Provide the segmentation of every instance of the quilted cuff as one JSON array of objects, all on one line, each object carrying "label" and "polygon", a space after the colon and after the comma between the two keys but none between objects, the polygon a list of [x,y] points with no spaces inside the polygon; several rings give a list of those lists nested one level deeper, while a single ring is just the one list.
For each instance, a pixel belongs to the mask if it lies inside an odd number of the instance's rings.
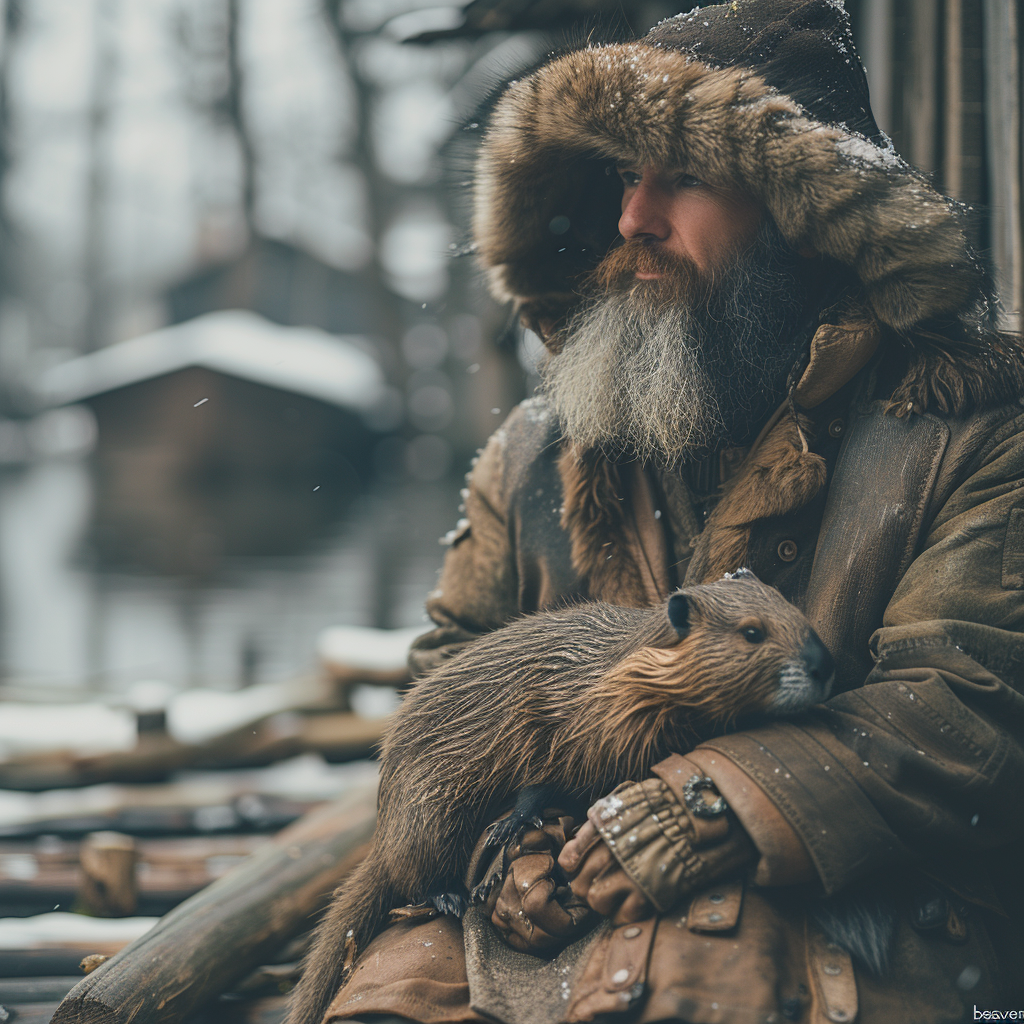
[{"label": "quilted cuff", "polygon": [[641,783],[626,783],[592,806],[587,815],[623,869],[659,911],[666,911],[697,886],[704,872],[704,860],[693,848],[694,830],[686,811],[661,779],[651,778]]}]

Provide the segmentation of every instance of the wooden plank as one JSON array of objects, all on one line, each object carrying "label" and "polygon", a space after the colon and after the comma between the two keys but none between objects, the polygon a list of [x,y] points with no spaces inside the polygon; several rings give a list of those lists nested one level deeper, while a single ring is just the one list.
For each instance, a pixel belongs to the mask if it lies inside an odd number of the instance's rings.
[{"label": "wooden plank", "polygon": [[[48,837],[79,838],[93,831],[112,830],[139,836],[182,836],[235,832],[245,829],[256,831],[276,831],[290,824],[324,800],[295,800],[273,796],[247,794],[213,803],[204,792],[189,794],[189,786],[166,785],[163,796],[180,799],[182,806],[149,806],[145,801],[155,787],[145,787],[150,792],[129,791],[124,794],[124,805],[112,809],[78,816],[65,814],[52,817],[29,816],[24,821],[0,826],[0,841]],[[198,797],[194,804],[186,804],[190,795]]]},{"label": "wooden plank", "polygon": [[[869,85],[872,109],[879,127],[890,135],[894,135],[894,112],[895,108],[893,62],[895,45],[894,10],[894,0],[864,0],[860,22],[862,26],[860,49]],[[903,140],[896,138],[897,145]]]},{"label": "wooden plank", "polygon": [[150,1024],[176,1023],[210,1002],[268,959],[287,939],[307,927],[341,879],[364,856],[375,822],[376,786],[360,786],[340,800],[297,822],[247,861],[164,917],[154,928],[87,976],[63,1001],[53,1018],[53,1024],[122,1024],[143,1020]]},{"label": "wooden plank", "polygon": [[67,947],[58,949],[0,949],[0,978],[26,978],[65,975],[81,975],[79,965],[89,951],[78,948]]},{"label": "wooden plank", "polygon": [[939,64],[940,50],[940,5],[933,0],[912,0],[910,8],[910,64],[904,94],[903,126],[906,149],[904,154],[913,165],[930,174],[938,169],[941,137]]},{"label": "wooden plank", "polygon": [[1003,307],[1000,326],[1009,330],[1021,330],[1024,305],[1024,237],[1021,189],[1022,165],[1020,32],[1017,5],[1006,0],[984,0],[986,114],[988,119],[987,146],[991,224],[991,241],[996,289]]},{"label": "wooden plank", "polygon": [[81,979],[82,975],[80,971],[76,974],[68,976],[55,976],[21,979],[0,979],[0,1004],[5,1005],[49,1001],[60,1002]]}]

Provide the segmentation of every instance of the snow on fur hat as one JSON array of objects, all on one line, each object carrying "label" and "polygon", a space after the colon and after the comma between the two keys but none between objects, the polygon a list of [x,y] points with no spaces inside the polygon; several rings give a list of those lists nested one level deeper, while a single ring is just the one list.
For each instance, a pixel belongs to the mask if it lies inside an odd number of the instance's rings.
[{"label": "snow on fur hat", "polygon": [[709,183],[737,188],[761,203],[794,249],[810,250],[852,269],[877,320],[902,333],[927,320],[959,317],[980,298],[983,276],[972,256],[951,203],[897,156],[871,116],[866,81],[841,4],[827,0],[735,0],[667,19],[636,43],[586,47],[557,57],[508,88],[495,107],[476,168],[474,236],[495,297],[531,310],[564,310],[577,301],[578,282],[616,240],[621,186],[608,164],[621,161],[679,167]]}]

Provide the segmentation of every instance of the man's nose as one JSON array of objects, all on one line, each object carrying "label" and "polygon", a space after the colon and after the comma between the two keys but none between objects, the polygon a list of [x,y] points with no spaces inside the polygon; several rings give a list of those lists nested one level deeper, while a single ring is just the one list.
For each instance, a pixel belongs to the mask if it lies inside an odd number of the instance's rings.
[{"label": "man's nose", "polygon": [[666,198],[663,191],[647,179],[642,179],[625,202],[618,226],[620,234],[626,239],[645,237],[655,238],[660,241],[666,240],[671,232],[671,226],[665,214]]}]

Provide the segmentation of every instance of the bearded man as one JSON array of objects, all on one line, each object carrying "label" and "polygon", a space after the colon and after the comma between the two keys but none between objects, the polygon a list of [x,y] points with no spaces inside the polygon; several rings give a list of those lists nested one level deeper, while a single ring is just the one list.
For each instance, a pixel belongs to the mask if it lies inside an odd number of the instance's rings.
[{"label": "bearded man", "polygon": [[[541,397],[521,404],[490,440],[469,477],[465,513],[428,606],[437,628],[416,643],[411,662],[421,673],[511,618],[581,598],[652,606],[677,588],[747,566],[804,610],[837,662],[833,697],[798,718],[741,729],[676,755],[624,786],[580,827],[555,810],[515,847],[488,904],[463,918],[410,916],[373,940],[325,1018],[575,1022],[962,1021],[977,1007],[1022,1006],[1021,851],[1024,832],[1024,459],[1021,344],[988,326],[983,279],[951,204],[897,157],[874,122],[845,12],[827,0],[740,0],[667,20],[636,44],[587,48],[558,57],[507,89],[495,108],[477,169],[475,234],[494,295],[512,302],[550,348]],[[712,818],[700,814],[684,784],[694,778],[729,808]],[[629,831],[636,844],[607,842]]]}]

